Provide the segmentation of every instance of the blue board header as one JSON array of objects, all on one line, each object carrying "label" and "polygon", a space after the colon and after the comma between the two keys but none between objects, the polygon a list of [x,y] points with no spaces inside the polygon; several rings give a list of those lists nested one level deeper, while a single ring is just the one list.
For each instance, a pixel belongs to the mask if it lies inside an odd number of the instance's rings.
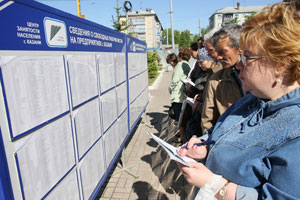
[{"label": "blue board header", "polygon": [[146,43],[145,43],[142,41],[136,38],[129,36],[127,36],[127,51],[133,53],[145,53],[147,49]]},{"label": "blue board header", "polygon": [[0,41],[0,50],[27,50],[50,51],[77,51],[124,52],[125,50],[125,34],[123,34],[92,22],[74,16],[34,1],[23,0],[22,2],[19,0],[13,1],[5,0],[0,3],[0,26],[2,30]]}]

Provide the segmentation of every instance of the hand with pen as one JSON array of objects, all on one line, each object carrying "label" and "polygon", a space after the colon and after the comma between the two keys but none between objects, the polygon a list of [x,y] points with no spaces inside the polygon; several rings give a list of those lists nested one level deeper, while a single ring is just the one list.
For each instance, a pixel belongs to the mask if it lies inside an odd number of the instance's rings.
[{"label": "hand with pen", "polygon": [[[199,162],[191,162],[189,163],[190,167],[185,166],[179,163],[177,163],[183,175],[188,182],[189,183],[198,187],[203,187],[205,183],[206,184],[210,183],[213,176],[213,174],[206,166]],[[206,145],[212,144],[215,142],[211,140],[203,141],[195,137],[192,137],[187,144],[184,145],[178,148],[177,151],[180,156],[187,156],[197,160],[201,160],[205,158],[207,155],[207,150]]]},{"label": "hand with pen", "polygon": [[211,140],[203,141],[200,140],[200,139],[193,137],[189,140],[189,142],[182,146],[177,149],[178,154],[183,157],[183,156],[187,156],[197,160],[201,160],[205,158],[207,154],[207,150],[206,145],[212,144],[215,142]]}]

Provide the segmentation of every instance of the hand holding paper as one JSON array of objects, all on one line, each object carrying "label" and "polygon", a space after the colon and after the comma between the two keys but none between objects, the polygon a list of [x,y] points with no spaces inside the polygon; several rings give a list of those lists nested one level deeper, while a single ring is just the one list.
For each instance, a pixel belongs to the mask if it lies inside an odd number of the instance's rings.
[{"label": "hand holding paper", "polygon": [[152,137],[155,141],[163,147],[170,157],[171,159],[184,165],[189,167],[191,166],[187,163],[190,162],[196,162],[195,160],[186,156],[182,157],[177,153],[177,148],[167,143],[158,137],[156,136],[152,133],[148,131],[147,130],[148,135]]},{"label": "hand holding paper", "polygon": [[190,85],[195,87],[195,85],[191,80],[185,79],[181,81],[186,85]]}]

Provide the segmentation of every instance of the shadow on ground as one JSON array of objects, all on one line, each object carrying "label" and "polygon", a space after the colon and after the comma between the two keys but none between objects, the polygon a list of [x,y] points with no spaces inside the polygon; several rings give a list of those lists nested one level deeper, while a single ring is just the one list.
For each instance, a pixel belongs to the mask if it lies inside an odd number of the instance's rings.
[{"label": "shadow on ground", "polygon": [[149,121],[150,121],[150,123],[154,128],[154,129],[158,130],[162,130],[162,125],[166,122],[162,120],[169,118],[167,117],[169,116],[165,113],[156,112],[152,112],[150,113],[146,113],[147,116]]},{"label": "shadow on ground", "polygon": [[[157,149],[149,154],[142,157],[142,160],[150,165],[154,173],[159,179],[159,181],[165,190],[168,194],[172,194],[176,193],[181,199],[192,199],[193,187],[187,183],[177,165],[174,161],[170,160],[168,154],[153,140],[151,140],[146,144],[152,147],[157,147]],[[175,135],[176,129],[172,121],[167,114],[157,113],[148,113],[148,116],[153,117],[153,119],[160,120],[160,123],[152,124],[159,133],[153,133],[162,139],[167,142],[175,146],[179,146],[180,144],[174,142],[178,140]],[[164,199],[166,195],[162,195],[160,199]],[[148,188],[148,190],[151,194],[151,188]],[[157,191],[153,191],[153,194],[158,192]]]},{"label": "shadow on ground", "polygon": [[139,200],[140,199],[153,199],[168,200],[168,197],[162,192],[160,192],[154,189],[149,183],[142,181],[138,181],[133,184],[133,190],[137,195]]}]

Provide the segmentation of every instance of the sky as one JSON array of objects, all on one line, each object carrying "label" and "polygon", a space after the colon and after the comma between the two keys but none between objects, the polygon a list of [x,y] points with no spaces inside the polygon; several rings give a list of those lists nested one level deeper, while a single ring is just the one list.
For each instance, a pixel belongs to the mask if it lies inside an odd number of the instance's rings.
[{"label": "sky", "polygon": [[[199,34],[199,20],[201,28],[207,27],[209,23],[209,17],[217,10],[227,7],[232,6],[236,7],[237,0],[210,0],[206,1],[202,0],[172,0],[173,12],[174,30],[184,31],[185,30],[190,30],[192,34]],[[81,14],[85,15],[85,19],[92,21],[110,28],[112,28],[112,15],[116,16],[115,8],[117,7],[117,0],[80,0]],[[134,10],[146,10],[146,8],[150,8],[155,11],[164,29],[171,26],[170,13],[170,0],[129,0],[132,4]],[[50,6],[74,15],[77,15],[77,7],[76,0],[35,0],[37,1]],[[263,6],[279,2],[279,0],[239,0],[241,7],[246,6]],[[119,7],[121,7],[125,0],[119,0]],[[120,14],[124,14],[123,8]]]}]

